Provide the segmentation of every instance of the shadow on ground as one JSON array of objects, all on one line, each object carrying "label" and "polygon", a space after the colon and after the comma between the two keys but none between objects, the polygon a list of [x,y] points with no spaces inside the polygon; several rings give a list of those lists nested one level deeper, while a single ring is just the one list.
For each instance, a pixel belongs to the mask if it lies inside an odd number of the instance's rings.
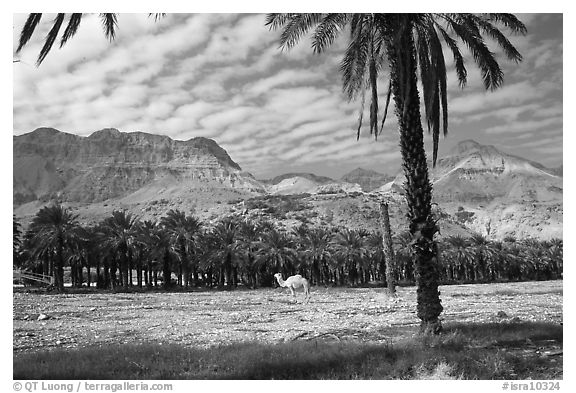
[{"label": "shadow on ground", "polygon": [[34,353],[14,354],[14,379],[424,379],[428,378],[463,379],[562,379],[562,356],[544,356],[546,347],[562,348],[562,325],[547,323],[447,324],[443,333],[437,336],[418,336],[414,327],[412,337],[380,344],[357,340],[323,341],[319,339],[298,340],[275,344],[264,344],[249,342],[202,348],[150,343],[114,345],[66,350],[61,349]]}]

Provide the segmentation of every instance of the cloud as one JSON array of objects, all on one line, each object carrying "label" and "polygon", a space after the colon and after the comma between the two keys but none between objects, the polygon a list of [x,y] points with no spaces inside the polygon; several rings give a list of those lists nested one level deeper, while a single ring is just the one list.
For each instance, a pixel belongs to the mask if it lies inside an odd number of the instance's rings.
[{"label": "cloud", "polygon": [[312,71],[303,69],[285,69],[287,70],[282,70],[267,78],[258,79],[253,83],[245,87],[245,92],[250,95],[257,96],[265,93],[269,91],[273,88],[287,86],[291,87],[297,85],[304,85],[310,83],[318,83],[322,81],[322,75]]},{"label": "cloud", "polygon": [[449,104],[449,108],[452,113],[460,114],[467,113],[472,113],[489,109],[501,107],[505,105],[518,105],[538,98],[542,96],[542,91],[537,90],[534,85],[527,81],[523,81],[502,87],[502,88],[492,92],[480,92],[467,94],[452,100]]},{"label": "cloud", "polygon": [[541,120],[536,120],[518,121],[512,124],[506,124],[490,127],[484,131],[488,134],[515,133],[523,132],[527,132],[539,130],[544,129],[544,130],[552,126],[557,126],[562,123],[562,117],[561,116],[557,117],[553,117]]}]

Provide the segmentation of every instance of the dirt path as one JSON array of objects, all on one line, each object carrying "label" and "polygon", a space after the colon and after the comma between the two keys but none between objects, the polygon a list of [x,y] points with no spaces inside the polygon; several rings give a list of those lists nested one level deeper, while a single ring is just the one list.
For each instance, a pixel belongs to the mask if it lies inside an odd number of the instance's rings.
[{"label": "dirt path", "polygon": [[[147,342],[207,346],[250,340],[277,342],[320,336],[337,339],[347,337],[378,342],[390,340],[391,326],[397,335],[403,331],[400,327],[418,325],[419,321],[415,314],[415,287],[399,288],[398,299],[390,299],[382,288],[352,289],[313,287],[310,304],[301,304],[302,293],[297,304],[292,303],[288,290],[276,289],[171,293],[146,293],[40,294],[17,291],[13,295],[13,336],[14,352],[42,350],[55,347],[72,348],[81,346],[118,343]],[[440,288],[444,309],[443,322],[485,322],[522,321],[562,322],[563,281],[558,281],[444,286]],[[47,314],[48,319],[38,320],[39,314]]]}]

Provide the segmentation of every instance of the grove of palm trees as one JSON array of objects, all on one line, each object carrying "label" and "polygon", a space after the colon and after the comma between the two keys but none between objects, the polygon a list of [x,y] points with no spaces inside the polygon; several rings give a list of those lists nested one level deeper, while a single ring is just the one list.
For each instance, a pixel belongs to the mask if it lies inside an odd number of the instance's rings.
[{"label": "grove of palm trees", "polygon": [[[386,263],[381,233],[337,227],[315,227],[304,224],[288,230],[267,219],[255,220],[236,215],[224,217],[214,223],[204,223],[192,215],[178,210],[171,210],[157,222],[143,221],[124,211],[114,211],[111,216],[94,225],[82,226],[76,221],[76,217],[59,203],[39,210],[26,233],[14,232],[15,267],[52,276],[57,290],[63,291],[65,281],[73,287],[88,286],[114,290],[143,289],[189,289],[206,287],[225,289],[271,287],[274,282],[273,275],[280,271],[284,277],[299,274],[309,278],[314,286],[384,286],[386,282]],[[439,280],[440,284],[497,282],[562,279],[563,242],[560,238],[547,241],[507,238],[502,241],[489,240],[480,234],[469,238],[453,236],[439,240]],[[391,262],[393,280],[400,285],[414,285],[416,272],[410,248],[411,237],[407,231],[394,236],[395,260]],[[20,228],[19,222],[14,218],[14,228]],[[64,270],[70,272],[69,278],[64,276]]]}]

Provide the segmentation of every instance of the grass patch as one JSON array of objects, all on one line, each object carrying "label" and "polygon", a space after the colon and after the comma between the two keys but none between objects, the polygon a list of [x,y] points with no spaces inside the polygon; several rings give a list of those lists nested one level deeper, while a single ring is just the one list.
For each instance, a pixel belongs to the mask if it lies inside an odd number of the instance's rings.
[{"label": "grass patch", "polygon": [[544,323],[495,324],[448,324],[440,336],[416,336],[386,345],[352,341],[328,342],[316,340],[305,340],[275,344],[251,342],[223,345],[207,349],[175,345],[139,344],[110,345],[103,347],[89,347],[71,350],[58,349],[36,353],[18,353],[13,356],[14,379],[529,379],[562,379],[562,361],[548,359],[530,351],[514,351],[518,344],[530,340],[562,343],[562,326]]}]

